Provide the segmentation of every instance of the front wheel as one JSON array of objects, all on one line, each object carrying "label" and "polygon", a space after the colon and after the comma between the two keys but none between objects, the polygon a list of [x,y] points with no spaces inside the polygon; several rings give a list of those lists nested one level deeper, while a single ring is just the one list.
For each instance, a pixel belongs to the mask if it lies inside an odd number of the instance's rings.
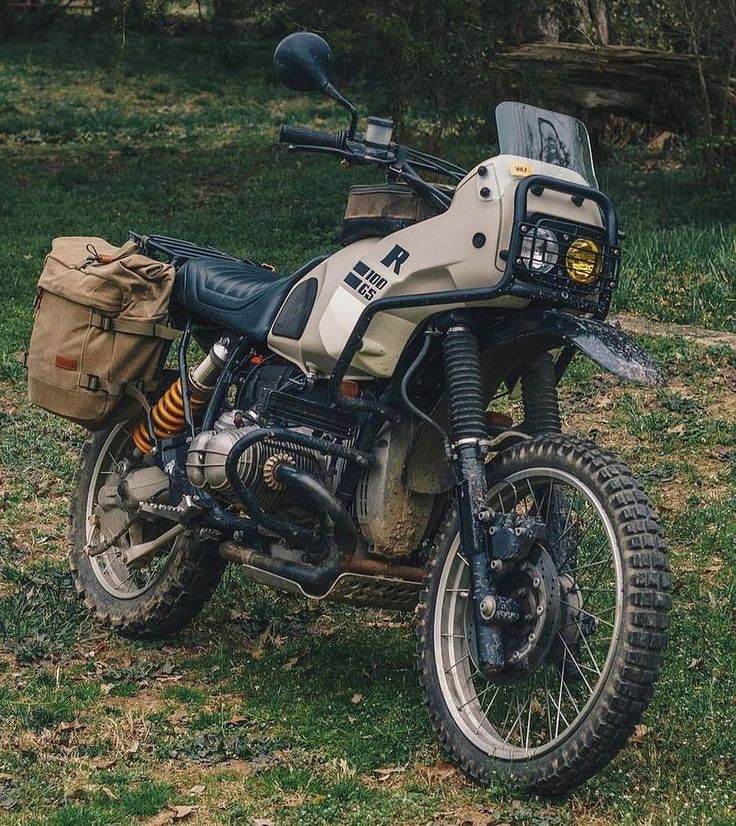
[{"label": "front wheel", "polygon": [[523,608],[519,622],[504,626],[503,637],[507,665],[503,673],[487,681],[477,667],[467,556],[460,545],[455,511],[449,513],[430,564],[419,609],[419,667],[424,695],[434,728],[449,753],[466,773],[482,782],[506,777],[536,793],[556,796],[581,783],[607,764],[623,745],[648,704],[662,660],[668,623],[669,581],[661,529],[651,503],[626,466],[592,444],[561,436],[545,436],[526,441],[500,453],[489,466],[489,504],[495,511],[539,518],[546,526],[546,539],[498,581],[499,594],[516,600]]}]

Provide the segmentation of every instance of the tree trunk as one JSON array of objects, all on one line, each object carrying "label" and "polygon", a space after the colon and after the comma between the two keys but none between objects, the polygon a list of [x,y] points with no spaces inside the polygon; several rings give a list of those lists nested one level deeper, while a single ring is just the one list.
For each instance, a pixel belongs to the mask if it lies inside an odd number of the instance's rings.
[{"label": "tree trunk", "polygon": [[578,12],[580,23],[579,29],[592,44],[608,46],[609,42],[608,16],[606,0],[574,0],[574,5]]},{"label": "tree trunk", "polygon": [[513,41],[519,44],[534,42],[554,43],[559,41],[560,33],[560,24],[558,19],[551,10],[541,10],[537,0],[526,0],[520,4],[519,13],[515,15],[512,34]]}]

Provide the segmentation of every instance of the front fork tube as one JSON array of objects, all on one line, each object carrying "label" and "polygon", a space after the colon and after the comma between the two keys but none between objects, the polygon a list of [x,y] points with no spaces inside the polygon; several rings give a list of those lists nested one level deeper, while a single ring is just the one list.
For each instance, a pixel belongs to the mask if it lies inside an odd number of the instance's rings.
[{"label": "front fork tube", "polygon": [[493,612],[487,610],[489,604],[493,604],[497,593],[491,574],[489,547],[486,474],[483,447],[489,437],[485,415],[486,401],[482,383],[479,346],[476,336],[467,324],[461,322],[449,327],[443,339],[443,362],[449,405],[449,416],[453,447],[453,460],[457,479],[456,496],[461,547],[467,558],[471,581],[471,593],[479,669],[483,675],[488,677],[502,670],[505,662],[501,630],[497,622],[493,622]]},{"label": "front fork tube", "polygon": [[503,669],[505,662],[503,644],[500,626],[484,616],[484,601],[497,596],[497,590],[491,576],[489,561],[489,540],[486,522],[482,520],[486,513],[486,491],[485,464],[479,445],[466,444],[456,449],[455,462],[461,480],[457,486],[457,507],[461,548],[467,556],[471,582],[471,594],[479,670],[487,678]]}]

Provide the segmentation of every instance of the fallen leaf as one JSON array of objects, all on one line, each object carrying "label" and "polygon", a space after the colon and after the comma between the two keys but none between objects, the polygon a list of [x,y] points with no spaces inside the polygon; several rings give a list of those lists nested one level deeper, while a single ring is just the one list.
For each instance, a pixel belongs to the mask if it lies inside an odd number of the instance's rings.
[{"label": "fallen leaf", "polygon": [[82,800],[88,798],[92,792],[96,791],[96,787],[86,784],[73,784],[65,788],[64,793],[64,798],[68,800]]},{"label": "fallen leaf", "polygon": [[359,693],[355,693],[351,698],[351,703],[354,704],[358,704],[362,703],[363,699],[363,695]]},{"label": "fallen leaf", "polygon": [[204,794],[205,790],[205,785],[197,784],[189,789],[187,793],[195,795],[200,795]]},{"label": "fallen leaf", "polygon": [[7,794],[3,794],[0,798],[0,809],[9,810],[13,808],[16,805],[17,801],[15,797],[11,795]]},{"label": "fallen leaf", "polygon": [[282,667],[284,671],[289,671],[293,669],[295,665],[299,662],[300,656],[301,655],[297,655],[297,656],[290,658]]},{"label": "fallen leaf", "polygon": [[169,807],[173,814],[172,816],[172,820],[176,821],[186,819],[196,811],[197,807],[193,805],[177,805]]},{"label": "fallen leaf", "polygon": [[146,821],[145,822],[145,826],[166,826],[172,822],[173,816],[173,812],[168,809],[163,811]]},{"label": "fallen leaf", "polygon": [[140,747],[140,742],[136,740],[132,742],[129,746],[126,751],[129,754],[136,754]]},{"label": "fallen leaf", "polygon": [[274,821],[270,820],[272,819],[257,818],[252,821],[252,826],[275,826]]},{"label": "fallen leaf", "polygon": [[76,731],[85,727],[77,718],[71,722],[65,723],[60,723],[57,728],[57,731],[61,733],[72,731]]},{"label": "fallen leaf", "polygon": [[643,724],[636,725],[632,734],[630,737],[630,742],[638,744],[643,742],[649,731],[649,727]]},{"label": "fallen leaf", "polygon": [[241,725],[248,722],[248,717],[240,715],[236,715],[231,718],[225,722],[225,725],[236,726]]},{"label": "fallen leaf", "polygon": [[113,767],[117,762],[117,760],[113,758],[109,759],[103,758],[95,758],[92,762],[92,766],[96,769],[101,770],[105,770]]},{"label": "fallen leaf", "polygon": [[111,691],[115,684],[109,683],[102,683],[100,686],[100,693],[104,696],[109,695]]},{"label": "fallen leaf", "polygon": [[674,426],[667,428],[667,433],[675,435],[683,436],[687,433],[687,428],[684,422],[682,422]]},{"label": "fallen leaf", "polygon": [[674,133],[665,130],[659,133],[649,141],[648,146],[649,149],[655,152],[661,152],[675,137]]},{"label": "fallen leaf", "polygon": [[398,766],[396,767],[384,767],[373,770],[373,773],[377,775],[377,779],[381,782],[385,782],[387,780],[393,775],[402,773],[406,771],[407,766]]},{"label": "fallen leaf", "polygon": [[444,780],[456,775],[457,771],[453,765],[439,761],[435,764],[430,766],[422,766],[417,770],[429,781],[439,781]]}]

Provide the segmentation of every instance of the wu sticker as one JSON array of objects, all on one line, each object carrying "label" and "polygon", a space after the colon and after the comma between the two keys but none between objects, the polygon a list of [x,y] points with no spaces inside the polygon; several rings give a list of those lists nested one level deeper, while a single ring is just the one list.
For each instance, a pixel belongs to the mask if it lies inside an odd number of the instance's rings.
[{"label": "wu sticker", "polygon": [[534,170],[533,165],[529,163],[519,162],[511,162],[510,164],[509,171],[512,176],[519,177],[527,176],[533,174]]}]

